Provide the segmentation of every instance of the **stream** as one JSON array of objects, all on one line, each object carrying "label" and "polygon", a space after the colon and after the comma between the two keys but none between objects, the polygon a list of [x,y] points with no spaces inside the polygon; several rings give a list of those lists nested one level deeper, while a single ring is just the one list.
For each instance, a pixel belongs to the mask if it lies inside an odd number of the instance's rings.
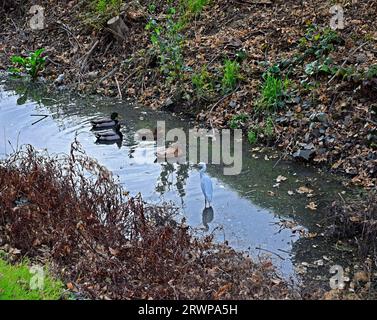
[{"label": "stream", "polygon": [[[93,97],[84,97],[66,92],[50,92],[42,85],[29,85],[21,81],[3,79],[0,83],[0,159],[4,157],[23,144],[30,144],[39,149],[47,149],[49,153],[68,153],[75,136],[89,156],[98,160],[116,175],[123,186],[132,196],[141,193],[144,201],[159,204],[170,202],[180,209],[179,219],[185,217],[189,225],[201,236],[213,233],[216,241],[222,242],[226,240],[233,248],[250,252],[252,256],[269,255],[282,275],[287,278],[298,279],[304,274],[312,279],[326,281],[330,278],[329,267],[338,263],[344,265],[349,257],[348,251],[339,251],[326,242],[326,237],[315,236],[317,224],[321,224],[326,208],[338,195],[349,196],[354,191],[343,187],[341,178],[299,163],[281,160],[279,153],[269,150],[260,150],[244,142],[242,152],[242,172],[238,175],[224,175],[223,166],[209,164],[207,170],[213,182],[213,213],[204,209],[204,199],[200,186],[200,177],[198,168],[190,164],[175,164],[156,162],[155,143],[137,143],[134,138],[134,133],[141,128],[156,128],[156,120],[165,121],[167,128],[193,128],[194,124],[173,114],[135,106],[116,99]],[[123,140],[121,144],[96,144],[90,120],[109,115],[113,112],[119,112],[124,122],[122,128]],[[278,175],[287,178],[277,185]],[[316,204],[315,210],[309,208],[311,201]],[[310,192],[296,192],[301,188]],[[43,119],[35,114],[48,116]]]}]

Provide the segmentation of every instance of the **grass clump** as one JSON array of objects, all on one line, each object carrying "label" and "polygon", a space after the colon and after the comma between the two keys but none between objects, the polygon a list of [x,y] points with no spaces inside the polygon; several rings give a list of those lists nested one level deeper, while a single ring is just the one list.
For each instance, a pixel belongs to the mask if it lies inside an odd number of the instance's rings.
[{"label": "grass clump", "polygon": [[221,81],[222,83],[222,87],[224,92],[227,93],[234,89],[241,78],[240,71],[240,66],[238,62],[227,59],[224,63],[223,70],[223,76]]},{"label": "grass clump", "polygon": [[29,267],[27,263],[23,262],[15,265],[11,265],[4,260],[0,258],[0,300],[56,300],[61,297],[63,290],[63,285],[60,281],[53,279],[43,268],[43,282],[40,287],[33,288],[33,278],[34,276],[33,269]]},{"label": "grass clump", "polygon": [[232,129],[238,129],[244,126],[246,122],[249,118],[250,117],[246,114],[242,113],[242,114],[233,115],[233,116],[230,121],[229,126]]},{"label": "grass clump", "polygon": [[288,90],[290,86],[290,80],[287,78],[281,78],[281,77],[269,72],[263,75],[264,81],[262,86],[261,95],[258,101],[256,106],[258,110],[269,111],[275,111],[285,106],[285,101],[288,94]]},{"label": "grass clump", "polygon": [[273,119],[271,117],[267,117],[263,126],[256,126],[249,128],[248,132],[247,133],[247,138],[248,142],[252,145],[256,143],[260,139],[264,140],[269,141],[274,138],[275,134],[275,131]]},{"label": "grass clump", "polygon": [[257,133],[252,129],[250,129],[247,134],[247,136],[248,142],[252,145],[256,143],[257,141]]},{"label": "grass clump", "polygon": [[209,1],[210,0],[182,0],[181,3],[184,12],[183,16],[186,18],[191,18],[189,17],[195,16],[201,13],[206,5],[208,5]]},{"label": "grass clump", "polygon": [[119,11],[121,6],[123,2],[122,0],[96,0],[95,3],[95,8],[97,12],[101,14],[105,14],[110,11],[115,11],[113,10]]},{"label": "grass clump", "polygon": [[88,4],[87,12],[83,15],[83,19],[86,24],[97,30],[103,29],[107,21],[113,17],[119,15],[124,1],[122,0],[91,0]]},{"label": "grass clump", "polygon": [[263,129],[263,135],[270,139],[271,138],[274,136],[275,132],[274,123],[272,118],[270,117],[268,117],[265,122]]},{"label": "grass clump", "polygon": [[193,74],[192,78],[191,80],[198,98],[200,98],[208,96],[213,90],[213,82],[209,73],[206,66],[203,66],[200,72]]}]

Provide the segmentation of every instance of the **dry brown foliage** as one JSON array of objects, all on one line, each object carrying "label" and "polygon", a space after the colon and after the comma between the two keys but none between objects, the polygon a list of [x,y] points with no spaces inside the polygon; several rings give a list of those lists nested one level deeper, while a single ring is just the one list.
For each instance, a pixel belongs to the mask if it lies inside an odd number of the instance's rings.
[{"label": "dry brown foliage", "polygon": [[200,239],[193,236],[184,221],[179,223],[172,219],[177,210],[168,206],[156,206],[143,204],[141,197],[129,197],[116,181],[112,174],[94,160],[87,157],[78,144],[73,142],[70,155],[51,156],[44,152],[38,152],[30,146],[25,147],[0,163],[0,246],[19,249],[22,256],[47,261],[53,265],[55,271],[67,284],[68,289],[79,292],[87,297],[97,299],[131,299],[135,298],[154,299],[266,299],[294,297],[286,282],[278,277],[271,262],[266,260],[255,263],[251,259],[227,246],[213,244],[210,238]]},{"label": "dry brown foliage", "polygon": [[329,223],[331,226],[331,235],[340,239],[345,239],[357,245],[361,256],[365,258],[367,255],[371,255],[374,259],[375,263],[377,262],[377,192],[375,190],[369,192],[362,200],[358,199],[348,203],[341,201],[337,201],[333,203],[328,215]]}]

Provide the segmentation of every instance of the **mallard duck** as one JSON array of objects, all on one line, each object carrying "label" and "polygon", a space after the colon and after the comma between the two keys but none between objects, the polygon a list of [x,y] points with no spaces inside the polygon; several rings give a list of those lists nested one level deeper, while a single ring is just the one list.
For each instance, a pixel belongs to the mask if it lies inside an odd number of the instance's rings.
[{"label": "mallard duck", "polygon": [[91,120],[91,123],[93,127],[93,129],[97,129],[113,127],[117,125],[119,121],[118,120],[119,115],[115,112],[113,112],[110,116],[110,118],[100,118],[95,120]]},{"label": "mallard duck", "polygon": [[120,124],[118,123],[113,129],[105,130],[97,132],[95,135],[97,139],[96,143],[107,142],[115,142],[119,141],[123,139],[123,136],[120,130]]}]

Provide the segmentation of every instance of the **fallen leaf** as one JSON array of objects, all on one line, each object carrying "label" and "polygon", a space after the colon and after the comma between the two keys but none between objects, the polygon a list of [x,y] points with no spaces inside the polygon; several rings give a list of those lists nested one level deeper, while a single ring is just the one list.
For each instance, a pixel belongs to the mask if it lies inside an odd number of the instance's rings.
[{"label": "fallen leaf", "polygon": [[305,234],[305,238],[308,238],[309,239],[317,237],[318,234],[317,233],[313,233],[307,232],[309,233]]},{"label": "fallen leaf", "polygon": [[307,208],[314,211],[315,210],[317,210],[317,204],[313,203],[315,202],[311,202],[304,208]]},{"label": "fallen leaf", "polygon": [[221,287],[220,288],[214,295],[214,298],[217,299],[218,299],[226,293],[231,288],[232,284],[230,283],[227,284]]},{"label": "fallen leaf", "polygon": [[280,182],[288,180],[287,179],[287,178],[281,175],[280,175],[276,178],[276,182],[280,183]]},{"label": "fallen leaf", "polygon": [[110,253],[114,256],[117,256],[119,254],[119,250],[111,248],[110,246],[109,249]]},{"label": "fallen leaf", "polygon": [[358,282],[367,282],[369,281],[369,277],[367,273],[363,271],[359,271],[354,274],[353,281]]},{"label": "fallen leaf", "polygon": [[312,193],[313,191],[312,189],[308,188],[305,186],[301,186],[295,191],[300,194],[308,193]]},{"label": "fallen leaf", "polygon": [[361,218],[357,216],[351,216],[349,219],[350,221],[355,222],[360,222],[361,220]]}]

